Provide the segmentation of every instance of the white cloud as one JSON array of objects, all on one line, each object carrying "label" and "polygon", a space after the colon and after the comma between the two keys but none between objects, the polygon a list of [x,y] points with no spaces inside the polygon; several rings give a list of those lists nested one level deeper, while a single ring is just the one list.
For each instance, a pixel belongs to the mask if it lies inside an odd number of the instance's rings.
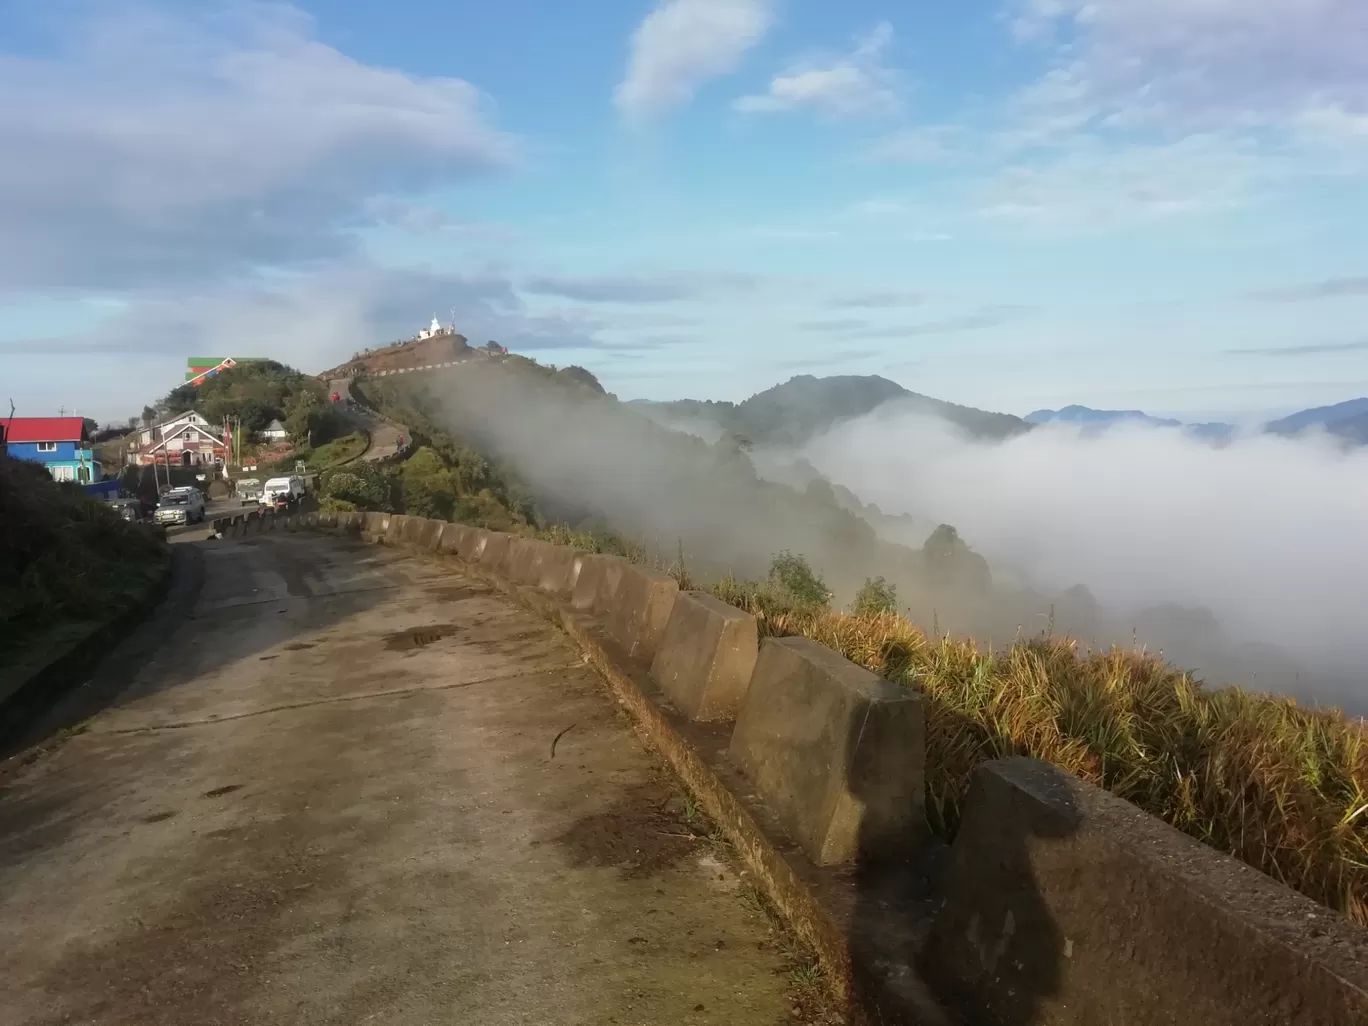
[{"label": "white cloud", "polygon": [[626,118],[637,122],[646,121],[688,102],[702,82],[734,70],[742,55],[765,35],[773,21],[773,0],[664,0],[643,20],[632,37],[627,73],[615,92],[615,103]]},{"label": "white cloud", "polygon": [[[1268,641],[1283,647],[1307,667],[1333,676],[1353,668],[1358,684],[1353,704],[1362,710],[1368,702],[1359,667],[1363,609],[1368,607],[1368,548],[1362,545],[1362,511],[1368,504],[1368,449],[1340,450],[1325,439],[1293,440],[1257,434],[1220,449],[1189,439],[1177,430],[1122,426],[1092,439],[1066,427],[1041,428],[999,444],[968,441],[942,421],[902,411],[894,404],[812,441],[804,453],[820,471],[888,513],[909,513],[922,524],[950,523],[988,559],[1000,579],[1013,567],[1033,586],[1051,593],[1082,583],[1116,615],[1112,637],[1081,639],[1130,643],[1135,612],[1162,602],[1207,608],[1237,643]],[[1145,636],[1140,641],[1164,644],[1186,664],[1214,670],[1215,639]],[[1298,685],[1291,679],[1268,684]]]},{"label": "white cloud", "polygon": [[[118,354],[182,354],[197,351],[269,356],[313,372],[341,362],[357,350],[411,335],[435,313],[445,322],[454,316],[458,330],[474,340],[496,339],[518,351],[594,347],[593,326],[559,311],[532,311],[518,295],[510,279],[496,274],[452,273],[421,266],[401,267],[380,266],[364,259],[347,259],[310,268],[306,271],[236,279],[200,287],[188,286],[137,295],[98,329],[77,336],[13,342],[14,350],[40,349],[47,353]],[[119,383],[128,388],[130,403],[149,390],[164,390],[160,385],[136,380]]]},{"label": "white cloud", "polygon": [[0,56],[0,95],[24,100],[0,104],[0,236],[0,292],[65,287],[116,288],[220,274],[260,264],[284,265],[339,256],[353,249],[353,229],[370,218],[365,201],[375,194],[419,190],[507,165],[516,159],[514,142],[488,126],[483,97],[474,86],[457,78],[423,78],[358,62],[312,37],[308,16],[281,5],[242,4],[217,15],[171,17],[145,9],[121,7],[118,15],[66,27],[56,57]]},{"label": "white cloud", "polygon": [[765,93],[740,97],[735,104],[736,109],[749,113],[777,113],[807,108],[827,116],[844,117],[894,113],[899,107],[896,73],[883,66],[882,59],[892,38],[892,26],[884,22],[859,43],[852,53],[835,59],[813,60],[801,63],[774,77]]},{"label": "white cloud", "polygon": [[1063,63],[1029,95],[1044,110],[1129,123],[1162,121],[1200,126],[1215,124],[1278,124],[1295,115],[1314,98],[1316,105],[1336,105],[1362,114],[1368,107],[1368,7],[1362,0],[1019,0],[1014,24],[1019,38],[1053,42]]},{"label": "white cloud", "polygon": [[1108,228],[1138,221],[1207,214],[1228,210],[1247,202],[1271,170],[1267,162],[1240,140],[1218,135],[1193,135],[1168,144],[1111,146],[1087,137],[1078,138],[1070,147],[1032,161],[1023,160],[1007,166],[979,187],[978,211],[985,216],[1054,228]]}]

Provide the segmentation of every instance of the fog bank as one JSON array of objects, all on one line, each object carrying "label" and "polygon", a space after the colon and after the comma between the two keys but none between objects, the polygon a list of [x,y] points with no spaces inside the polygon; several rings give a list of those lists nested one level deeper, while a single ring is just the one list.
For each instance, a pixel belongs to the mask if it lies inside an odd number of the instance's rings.
[{"label": "fog bank", "polygon": [[[1146,608],[1171,603],[1210,610],[1229,639],[1241,644],[1273,644],[1309,670],[1352,682],[1283,685],[1325,697],[1347,685],[1363,706],[1362,635],[1368,619],[1368,448],[1346,450],[1325,437],[1289,439],[1266,435],[1246,436],[1218,449],[1176,430],[1124,424],[1099,435],[1083,436],[1076,428],[1054,424],[999,443],[973,441],[942,420],[885,408],[839,426],[805,446],[802,454],[822,474],[889,514],[907,513],[919,524],[949,522],[989,561],[999,582],[1015,570],[1027,585],[1051,593],[1082,583],[1112,615],[1108,631],[1139,623]],[[1178,613],[1186,622],[1189,655],[1214,628],[1197,613]]]}]

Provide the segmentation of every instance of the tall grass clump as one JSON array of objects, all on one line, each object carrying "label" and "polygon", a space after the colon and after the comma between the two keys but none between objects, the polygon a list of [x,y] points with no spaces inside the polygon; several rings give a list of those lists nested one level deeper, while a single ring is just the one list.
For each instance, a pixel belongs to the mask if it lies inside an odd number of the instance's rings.
[{"label": "tall grass clump", "polygon": [[974,768],[990,760],[1021,754],[1050,762],[1131,802],[1208,845],[1235,856],[1306,895],[1368,926],[1368,736],[1363,723],[1333,710],[1307,709],[1294,701],[1230,688],[1214,690],[1149,653],[1120,647],[1085,653],[1071,640],[1046,636],[1019,640],[1002,650],[989,653],[967,639],[930,638],[891,608],[867,603],[857,615],[773,601],[769,584],[726,580],[712,589],[718,597],[757,615],[763,636],[804,636],[824,644],[862,666],[923,693],[927,720],[927,802],[932,827],[947,840],[955,835]]}]

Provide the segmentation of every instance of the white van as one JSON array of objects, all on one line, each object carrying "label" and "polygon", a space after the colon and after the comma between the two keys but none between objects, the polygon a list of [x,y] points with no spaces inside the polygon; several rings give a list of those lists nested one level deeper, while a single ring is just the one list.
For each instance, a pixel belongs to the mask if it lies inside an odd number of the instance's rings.
[{"label": "white van", "polygon": [[304,495],[306,490],[303,479],[297,476],[270,478],[262,488],[262,503],[269,507],[282,507],[293,508]]}]

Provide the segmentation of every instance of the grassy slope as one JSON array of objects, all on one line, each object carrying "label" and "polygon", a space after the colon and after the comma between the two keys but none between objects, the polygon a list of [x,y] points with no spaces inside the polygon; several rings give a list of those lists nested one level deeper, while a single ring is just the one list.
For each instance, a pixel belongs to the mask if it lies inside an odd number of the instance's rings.
[{"label": "grassy slope", "polygon": [[169,554],[159,531],[144,525],[129,525],[102,504],[87,499],[74,487],[57,485],[41,468],[0,456],[0,675],[13,676],[37,656],[55,655],[62,645],[81,636],[89,626],[107,620],[145,592],[163,571]]},{"label": "grassy slope", "polygon": [[309,472],[326,470],[350,462],[364,453],[369,444],[369,435],[366,431],[358,430],[316,447],[298,446],[289,457],[270,466],[275,469],[293,471],[296,460],[304,460]]},{"label": "grassy slope", "polygon": [[[895,612],[838,613],[810,600],[801,602],[774,582],[723,580],[714,587],[715,594],[757,615],[766,634],[808,636],[897,683],[916,688],[927,698],[928,798],[934,827],[952,837],[973,769],[986,760],[1024,754],[1056,764],[1125,798],[1198,839],[1243,860],[1309,896],[1368,925],[1368,738],[1360,721],[1235,689],[1213,690],[1154,656],[1124,648],[1088,655],[1067,638],[1022,639],[993,653],[971,641],[932,637]],[[417,425],[428,420],[413,392],[390,385],[373,393]],[[539,532],[552,540],[601,548],[594,540],[564,527]],[[618,541],[610,550],[643,560],[644,547]],[[685,587],[691,584],[682,564],[671,567]],[[500,529],[533,530],[520,522]]]}]

